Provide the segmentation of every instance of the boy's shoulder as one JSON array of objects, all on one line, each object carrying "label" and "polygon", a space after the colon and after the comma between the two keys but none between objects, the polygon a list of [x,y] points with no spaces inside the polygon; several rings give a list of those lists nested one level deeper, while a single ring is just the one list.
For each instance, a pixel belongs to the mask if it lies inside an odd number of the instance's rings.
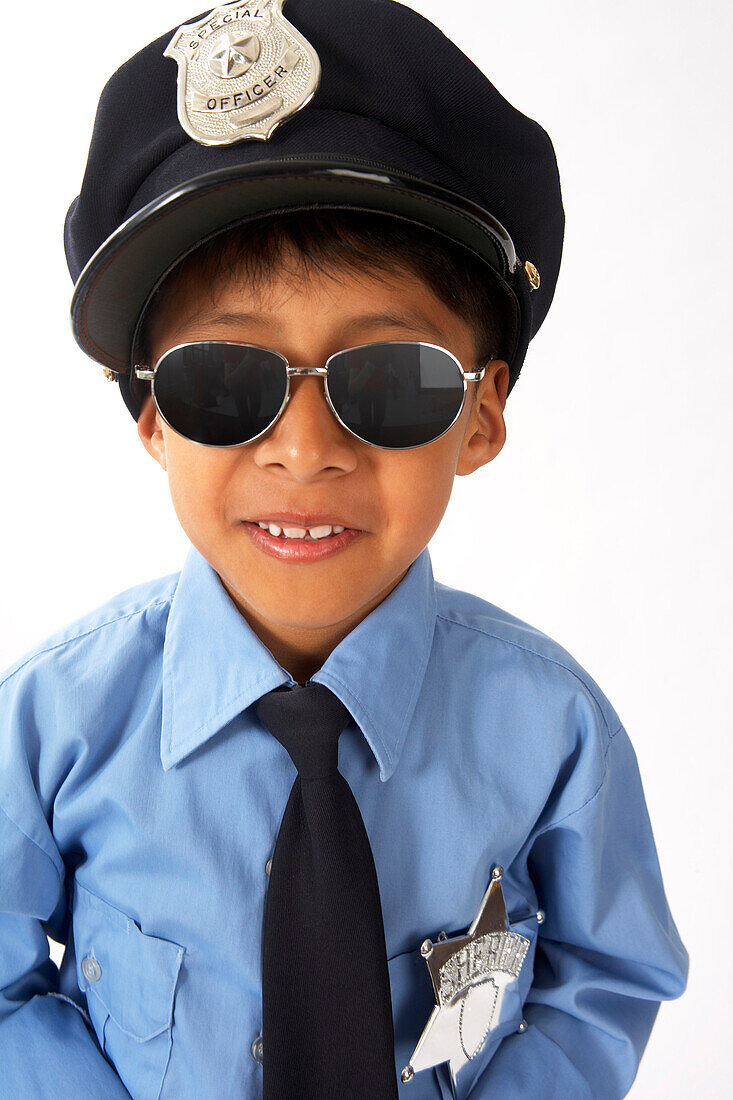
[{"label": "boy's shoulder", "polygon": [[145,635],[153,642],[155,635],[163,636],[172,598],[180,576],[180,571],[141,582],[120,591],[49,634],[19,655],[12,663],[0,671],[0,686],[17,679],[24,673],[55,668],[64,676],[73,671],[73,679],[81,678],[86,658],[90,669],[106,673],[120,663],[120,650],[126,650],[124,656],[128,669],[131,655],[135,652],[135,642]]},{"label": "boy's shoulder", "polygon": [[539,682],[543,690],[585,696],[597,710],[608,735],[614,734],[621,724],[618,714],[593,677],[565,647],[545,632],[501,607],[474,593],[449,586],[435,581],[437,618],[451,628],[471,632],[486,645],[487,661],[500,649],[504,660],[520,673],[525,673],[535,685]]}]

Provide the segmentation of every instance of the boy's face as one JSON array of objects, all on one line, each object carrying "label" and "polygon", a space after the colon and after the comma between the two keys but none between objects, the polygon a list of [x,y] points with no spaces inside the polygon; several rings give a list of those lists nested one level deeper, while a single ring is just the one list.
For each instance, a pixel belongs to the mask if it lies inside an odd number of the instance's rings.
[{"label": "boy's face", "polygon": [[[509,376],[507,363],[497,360],[489,363],[482,383],[470,382],[460,418],[443,437],[422,447],[400,451],[374,448],[350,435],[334,417],[326,401],[322,377],[292,376],[290,400],[277,423],[259,439],[239,447],[217,449],[199,445],[174,432],[160,417],[150,395],[145,396],[137,430],[147,450],[167,472],[174,509],[187,536],[218,573],[232,600],[273,655],[299,681],[315,673],[336,644],[390,593],[432,537],[447,507],[455,474],[466,475],[495,457],[505,441],[504,409]],[[170,304],[154,316],[151,365],[174,344],[201,339],[233,340],[263,345],[283,353],[293,367],[322,366],[335,351],[371,341],[416,339],[437,343],[453,352],[466,370],[477,369],[473,331],[419,279],[403,270],[387,280],[383,274],[342,272],[336,280],[311,270],[306,278],[279,278],[256,292],[237,278],[220,281],[212,307],[211,287],[190,279]],[[245,521],[266,521],[277,512],[323,514],[360,533],[347,547],[317,562],[280,561],[257,546]],[[367,314],[414,310],[426,319],[403,324],[364,319]],[[247,311],[254,319],[213,322],[213,315]],[[477,401],[471,402],[471,388],[478,386]]]}]

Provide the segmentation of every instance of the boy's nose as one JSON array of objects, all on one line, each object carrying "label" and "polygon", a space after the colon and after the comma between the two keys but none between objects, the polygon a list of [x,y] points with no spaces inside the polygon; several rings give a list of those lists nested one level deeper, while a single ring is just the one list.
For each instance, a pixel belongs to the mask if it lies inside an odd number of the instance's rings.
[{"label": "boy's nose", "polygon": [[356,441],[337,420],[327,401],[324,376],[293,374],[290,378],[290,396],[280,418],[257,444],[255,459],[261,466],[273,463],[287,467],[293,475],[303,478],[311,477],[327,468],[337,471],[348,471],[354,467]]}]

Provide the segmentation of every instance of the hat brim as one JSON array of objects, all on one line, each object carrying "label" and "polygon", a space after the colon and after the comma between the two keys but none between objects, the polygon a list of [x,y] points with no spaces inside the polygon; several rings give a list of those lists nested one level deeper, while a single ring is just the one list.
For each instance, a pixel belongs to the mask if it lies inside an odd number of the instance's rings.
[{"label": "hat brim", "polygon": [[78,276],[71,301],[71,324],[75,339],[88,356],[126,379],[123,395],[131,413],[129,386],[139,320],[157,286],[176,263],[205,240],[227,228],[264,215],[299,209],[337,208],[384,212],[425,226],[472,250],[495,274],[508,299],[513,319],[509,358],[521,366],[529,338],[531,311],[513,242],[507,230],[483,208],[452,191],[401,172],[377,170],[361,162],[305,157],[297,157],[233,165],[196,176],[156,197],[124,221],[95,251]]}]

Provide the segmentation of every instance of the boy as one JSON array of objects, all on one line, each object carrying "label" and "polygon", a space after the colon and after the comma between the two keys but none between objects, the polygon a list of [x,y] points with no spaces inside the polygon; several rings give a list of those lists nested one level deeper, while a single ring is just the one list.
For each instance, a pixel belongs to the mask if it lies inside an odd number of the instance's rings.
[{"label": "boy", "polygon": [[[166,472],[176,513],[192,544],[182,571],[124,591],[21,657],[0,679],[0,1095],[11,1097],[415,1097],[623,1097],[631,1086],[660,1003],[683,992],[688,960],[668,908],[633,750],[619,717],[593,680],[558,643],[489,602],[434,582],[427,545],[447,506],[453,478],[491,462],[505,442],[504,405],[553,296],[564,222],[554,155],[546,132],[506,103],[464,55],[423,17],[392,0],[288,0],[288,19],[274,0],[255,7],[231,4],[205,12],[147,46],[115,73],[102,93],[81,191],[65,224],[75,338],[119,386],[145,447]],[[58,972],[49,959],[46,933],[67,947]]]}]

